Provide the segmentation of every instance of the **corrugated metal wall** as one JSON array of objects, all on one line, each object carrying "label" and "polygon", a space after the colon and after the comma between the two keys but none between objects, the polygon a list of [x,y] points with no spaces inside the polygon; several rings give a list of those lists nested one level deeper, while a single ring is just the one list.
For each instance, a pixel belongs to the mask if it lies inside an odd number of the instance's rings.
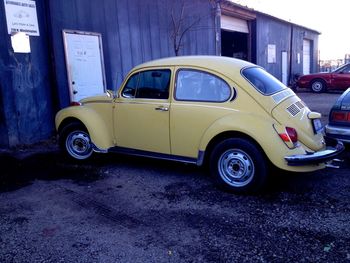
[{"label": "corrugated metal wall", "polygon": [[[4,5],[0,3],[0,147],[31,143],[48,138],[54,132],[53,119],[57,110],[70,104],[62,34],[63,29],[82,31],[97,32],[102,34],[107,88],[116,90],[129,70],[134,66],[143,62],[162,57],[175,56],[171,34],[174,28],[172,24],[172,13],[178,20],[183,3],[185,8],[183,17],[185,27],[200,18],[198,22],[186,33],[180,49],[179,55],[195,55],[200,54],[215,55],[220,48],[217,44],[220,38],[216,33],[216,27],[220,28],[219,22],[215,23],[216,8],[215,1],[209,0],[88,0],[36,0],[40,32],[40,36],[31,38],[31,54],[13,53],[9,36],[7,32]],[[304,38],[312,41],[313,45],[311,72],[317,71],[318,33],[262,14],[257,13],[257,20],[252,22],[252,61],[264,67],[281,80],[281,51],[289,51],[292,44],[291,64],[291,74],[302,72],[302,44]],[[267,63],[267,44],[276,44],[276,63]],[[298,52],[300,56],[300,64],[297,60]],[[293,34],[290,33],[293,25]]]},{"label": "corrugated metal wall", "polygon": [[215,8],[209,0],[195,0],[191,1],[169,0],[93,0],[89,1],[83,0],[67,0],[63,1],[50,1],[50,10],[53,46],[55,61],[55,66],[60,107],[66,106],[69,102],[69,97],[62,37],[62,30],[66,29],[101,33],[104,52],[104,58],[106,73],[107,89],[117,89],[125,76],[131,68],[143,62],[162,57],[175,56],[171,35],[173,29],[171,16],[172,12],[175,17],[179,17],[183,2],[185,7],[184,12],[185,23],[190,24],[200,16],[201,20],[186,33],[180,53],[181,55],[198,54],[215,54]]},{"label": "corrugated metal wall", "polygon": [[[318,56],[318,33],[314,31],[285,22],[259,13],[256,20],[256,64],[257,64],[263,67],[277,78],[281,80],[282,78],[282,51],[288,51],[288,64],[289,72],[292,76],[295,74],[301,74],[303,71],[303,39],[307,39],[313,42],[311,60],[311,72],[315,72],[319,69],[317,68]],[[276,45],[276,63],[268,63],[268,44]],[[298,54],[299,53],[300,59],[298,62]]]},{"label": "corrugated metal wall", "polygon": [[188,25],[200,17],[200,21],[193,26],[185,35],[179,55],[200,54],[216,54],[215,19],[215,4],[209,0],[195,0],[191,1],[173,0],[42,0],[36,0],[37,14],[39,22],[40,36],[36,37],[30,37],[31,45],[31,54],[25,54],[13,53],[9,36],[7,32],[4,4],[0,3],[0,123],[0,147],[5,147],[32,143],[49,137],[54,131],[53,119],[57,110],[69,104],[69,95],[62,34],[62,30],[67,29],[82,31],[97,32],[102,34],[107,85],[108,89],[117,89],[128,71],[134,66],[143,62],[158,58],[172,56],[174,52],[171,34],[173,29],[171,15],[178,18],[184,2],[184,23]]}]

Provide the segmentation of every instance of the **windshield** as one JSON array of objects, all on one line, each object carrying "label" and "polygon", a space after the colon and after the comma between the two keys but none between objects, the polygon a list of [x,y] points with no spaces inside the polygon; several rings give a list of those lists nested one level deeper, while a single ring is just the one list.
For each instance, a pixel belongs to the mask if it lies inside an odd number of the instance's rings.
[{"label": "windshield", "polygon": [[333,71],[333,73],[349,73],[350,71],[350,64],[346,64],[344,65],[343,65]]},{"label": "windshield", "polygon": [[284,89],[286,89],[286,86],[270,74],[263,69],[258,67],[249,67],[251,68],[247,68],[243,69],[242,73],[245,78],[259,91],[263,94],[266,95],[270,95],[283,90]]}]

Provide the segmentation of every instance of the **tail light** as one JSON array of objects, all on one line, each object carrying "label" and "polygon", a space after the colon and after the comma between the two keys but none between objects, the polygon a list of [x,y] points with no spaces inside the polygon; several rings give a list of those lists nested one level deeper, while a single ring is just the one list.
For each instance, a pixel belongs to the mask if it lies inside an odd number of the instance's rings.
[{"label": "tail light", "polygon": [[297,144],[298,140],[298,137],[297,132],[294,128],[288,127],[286,127],[284,132],[280,133],[279,134],[280,137],[289,148],[295,148]]},{"label": "tail light", "polygon": [[82,104],[80,102],[72,101],[70,104],[70,106],[81,106]]},{"label": "tail light", "polygon": [[330,120],[332,121],[339,122],[350,122],[350,112],[340,111],[332,111]]}]

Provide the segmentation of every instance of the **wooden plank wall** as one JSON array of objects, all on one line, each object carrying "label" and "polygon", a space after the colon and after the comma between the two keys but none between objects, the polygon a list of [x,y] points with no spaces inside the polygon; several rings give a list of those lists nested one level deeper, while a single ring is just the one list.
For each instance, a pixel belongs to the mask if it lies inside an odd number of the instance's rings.
[{"label": "wooden plank wall", "polygon": [[11,36],[7,31],[7,25],[5,16],[4,3],[0,3],[0,148],[5,147],[12,147],[18,145],[35,143],[52,135],[54,130],[54,123],[53,125],[54,114],[52,104],[52,90],[50,70],[50,63],[48,47],[48,37],[46,24],[45,0],[36,0],[40,36],[30,36],[30,41],[31,53],[14,53],[11,42]]},{"label": "wooden plank wall", "polygon": [[193,26],[185,35],[179,55],[215,54],[215,28],[214,24],[215,14],[213,3],[209,0],[195,0],[191,1],[173,0],[69,0],[62,1],[51,0],[49,6],[51,29],[59,103],[60,107],[66,106],[69,102],[69,97],[63,47],[62,34],[62,29],[97,32],[102,34],[107,85],[108,89],[116,90],[130,69],[143,62],[163,57],[174,56],[173,41],[171,37],[173,28],[172,23],[172,13],[178,20],[184,3],[184,25],[190,24],[200,16],[200,21]]}]

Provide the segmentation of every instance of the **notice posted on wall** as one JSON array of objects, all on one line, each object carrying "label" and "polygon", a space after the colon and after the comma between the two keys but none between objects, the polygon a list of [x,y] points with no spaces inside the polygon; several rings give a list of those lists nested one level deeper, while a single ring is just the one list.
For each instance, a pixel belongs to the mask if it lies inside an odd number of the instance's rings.
[{"label": "notice posted on wall", "polygon": [[267,51],[268,59],[268,63],[276,63],[276,45],[272,44],[269,44],[267,49],[268,53]]},{"label": "notice posted on wall", "polygon": [[20,32],[24,33],[31,36],[40,36],[37,16],[36,5],[36,1],[26,0],[4,0],[8,34],[14,34]]},{"label": "notice posted on wall", "polygon": [[29,53],[31,52],[30,45],[30,41],[29,36],[22,32],[20,32],[11,36],[11,41],[12,47],[15,53]]}]

